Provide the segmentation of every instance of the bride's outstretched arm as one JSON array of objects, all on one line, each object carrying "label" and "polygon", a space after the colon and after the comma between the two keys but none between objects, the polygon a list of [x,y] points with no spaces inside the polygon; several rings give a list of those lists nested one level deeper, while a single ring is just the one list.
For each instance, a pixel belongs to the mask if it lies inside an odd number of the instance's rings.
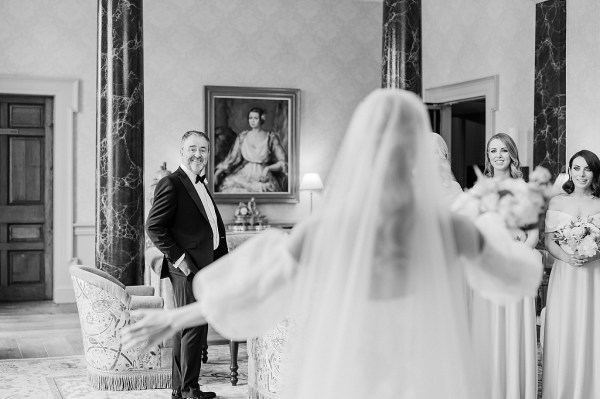
[{"label": "bride's outstretched arm", "polygon": [[140,345],[147,347],[155,345],[182,329],[206,324],[206,321],[203,316],[200,309],[201,305],[197,302],[183,307],[168,310],[152,309],[142,309],[131,311],[130,316],[132,320],[132,324],[122,330],[121,337],[121,342],[126,349]]},{"label": "bride's outstretched arm", "polygon": [[475,221],[475,225],[483,237],[483,247],[478,257],[469,257],[465,263],[467,278],[471,286],[483,295],[498,302],[513,301],[528,296],[535,296],[542,276],[543,267],[540,254],[523,243],[514,240],[501,217],[497,213],[489,212],[481,215]]},{"label": "bride's outstretched arm", "polygon": [[274,229],[270,229],[247,241],[230,254],[221,258],[198,273],[193,282],[194,294],[197,300],[201,304],[199,309],[209,323],[222,335],[231,339],[242,340],[262,334],[288,316],[298,264],[309,225],[305,222],[294,228],[290,234]]},{"label": "bride's outstretched arm", "polygon": [[470,220],[466,217],[455,213],[451,213],[451,223],[456,245],[456,249],[458,254],[470,259],[473,259],[480,256],[484,244],[483,237],[480,232]]},{"label": "bride's outstretched arm", "polygon": [[129,347],[137,345],[149,345],[157,343],[180,329],[210,323],[223,335],[233,339],[243,339],[261,334],[286,316],[295,274],[295,270],[303,248],[305,239],[313,222],[308,221],[298,225],[289,235],[277,230],[267,231],[243,244],[233,252],[221,258],[198,273],[193,280],[194,292],[197,302],[183,307],[169,310],[136,310],[131,313],[131,317],[139,320],[123,331],[122,338],[123,344]]}]

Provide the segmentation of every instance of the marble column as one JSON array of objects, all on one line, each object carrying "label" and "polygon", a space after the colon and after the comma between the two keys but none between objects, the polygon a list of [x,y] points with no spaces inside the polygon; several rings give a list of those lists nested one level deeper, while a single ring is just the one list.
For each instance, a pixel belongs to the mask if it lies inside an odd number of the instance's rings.
[{"label": "marble column", "polygon": [[399,88],[411,91],[422,96],[422,75],[421,0],[383,0],[383,45],[382,68],[382,88]]},{"label": "marble column", "polygon": [[142,0],[98,0],[97,129],[96,178],[96,267],[107,272],[126,285],[143,283],[144,257],[144,196],[143,173],[144,129],[143,116],[143,67]]},{"label": "marble column", "polygon": [[556,177],[566,163],[566,0],[546,0],[536,4],[535,51],[535,84],[534,107],[534,134],[533,159],[534,165],[541,165],[547,167]]}]

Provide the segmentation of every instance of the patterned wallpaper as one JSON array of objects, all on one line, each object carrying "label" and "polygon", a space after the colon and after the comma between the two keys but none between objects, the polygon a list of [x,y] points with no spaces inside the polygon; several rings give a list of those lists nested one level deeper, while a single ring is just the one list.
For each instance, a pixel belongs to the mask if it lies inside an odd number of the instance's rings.
[{"label": "patterned wallpaper", "polygon": [[[380,84],[381,31],[382,4],[371,2],[324,0],[145,0],[144,5],[145,133],[145,180],[148,187],[162,162],[166,161],[169,169],[174,170],[179,164],[179,138],[188,129],[205,129],[203,87],[209,85],[277,87],[301,89],[300,152],[300,172],[319,171],[327,184],[327,173],[353,110],[359,101]],[[77,78],[81,80],[81,107],[76,122],[75,220],[84,223],[94,221],[95,187],[93,178],[95,171],[96,1],[64,0],[1,0],[0,8],[0,74],[32,76]],[[259,208],[272,220],[297,221],[309,214],[308,193],[302,191],[299,204],[264,205]],[[234,210],[232,205],[221,207],[225,220],[231,219]],[[317,192],[314,198],[315,207],[321,197]]]},{"label": "patterned wallpaper", "polygon": [[75,168],[74,173],[75,185],[74,189],[76,209],[74,220],[93,221],[95,200],[95,132],[96,104],[95,100],[96,80],[96,1],[63,0],[59,1],[42,0],[1,0],[0,6],[0,74],[50,78],[71,78],[80,80],[80,104],[74,128]]},{"label": "patterned wallpaper", "polygon": [[[191,128],[204,128],[203,85],[265,86],[302,89],[301,105],[300,172],[317,171],[325,178],[352,111],[360,99],[380,84],[382,5],[377,1],[303,0],[146,0],[144,4],[145,48],[145,179],[148,187],[163,160],[172,171],[179,163],[178,140],[182,132]],[[423,87],[429,88],[497,74],[500,78],[500,102],[496,117],[496,131],[506,131],[510,126],[519,128],[521,152],[531,153],[528,137],[532,131],[535,0],[432,0],[423,2]],[[75,122],[75,221],[94,222],[94,178],[95,165],[96,2],[75,0],[1,0],[0,8],[0,74],[80,79],[80,111]],[[595,101],[600,89],[600,77],[593,73],[600,67],[600,49],[597,45],[597,22],[600,18],[600,2],[593,0],[569,0],[567,7],[567,155],[583,147],[600,152],[600,118]],[[266,205],[261,208],[271,219],[296,221],[308,214],[308,194],[301,193],[301,204]],[[225,206],[223,212],[227,219],[234,208]],[[314,197],[316,207],[321,195]]]},{"label": "patterned wallpaper", "polygon": [[600,49],[600,30],[598,26],[600,19],[600,2],[596,0],[567,0],[567,76],[566,80],[567,88],[567,96],[566,101],[567,107],[566,128],[567,132],[566,151],[567,163],[572,154],[582,149],[588,149],[600,156],[600,112],[598,112],[600,100]]},{"label": "patterned wallpaper", "polygon": [[522,160],[527,165],[531,164],[532,157],[534,78],[535,3],[531,1],[517,0],[450,0],[423,1],[423,67],[424,85],[426,89],[495,75],[499,75],[499,108],[496,114],[496,132],[508,132],[508,128],[515,127],[519,130],[519,147]]},{"label": "patterned wallpaper", "polygon": [[[526,163],[531,167],[532,157],[534,46],[535,34],[535,1],[515,0],[496,1],[492,0],[435,0],[423,2],[423,65],[424,87],[429,88],[497,74],[500,78],[499,108],[496,114],[496,131],[507,131],[509,127],[517,127],[519,131],[519,147],[522,153],[527,153]],[[600,2],[593,0],[568,0],[567,5],[567,159],[576,151],[586,148],[600,154],[600,114],[597,110],[600,90],[600,76],[594,72],[600,70],[600,50],[597,24],[600,19]]]},{"label": "patterned wallpaper", "polygon": [[[382,13],[380,4],[349,1],[235,0],[219,1],[174,0],[145,2],[146,146],[146,164],[153,173],[164,160],[171,171],[181,162],[178,156],[179,138],[184,131],[194,127],[204,129],[204,85],[301,88],[300,153],[300,172],[319,171],[325,179],[338,144],[346,128],[351,113],[361,98],[379,85],[379,68],[381,53],[381,27]],[[297,221],[309,214],[308,192],[300,192],[300,204],[260,205],[260,209],[272,220]],[[224,219],[232,219],[234,205],[220,206]],[[321,194],[315,194],[315,206]]]}]

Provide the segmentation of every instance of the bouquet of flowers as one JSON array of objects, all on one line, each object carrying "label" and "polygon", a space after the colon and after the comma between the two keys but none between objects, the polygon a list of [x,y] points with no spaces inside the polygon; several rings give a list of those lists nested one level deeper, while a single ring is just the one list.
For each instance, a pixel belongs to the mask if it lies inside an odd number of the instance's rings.
[{"label": "bouquet of flowers", "polygon": [[546,207],[546,198],[538,182],[527,183],[522,179],[506,179],[502,180],[486,177],[477,169],[478,180],[472,188],[459,196],[452,206],[452,210],[474,220],[480,215],[487,212],[496,212],[501,216],[509,230],[527,230],[536,227]]},{"label": "bouquet of flowers", "polygon": [[598,253],[600,241],[600,229],[593,223],[591,218],[589,217],[584,219],[578,218],[565,225],[560,227],[555,233],[555,242],[560,245],[567,253],[587,257],[591,257]]}]

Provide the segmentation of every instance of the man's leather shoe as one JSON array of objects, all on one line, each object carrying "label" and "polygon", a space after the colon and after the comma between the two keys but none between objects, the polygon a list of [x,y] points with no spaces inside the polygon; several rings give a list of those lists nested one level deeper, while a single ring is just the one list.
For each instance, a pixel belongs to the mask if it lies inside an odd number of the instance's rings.
[{"label": "man's leather shoe", "polygon": [[182,394],[180,389],[175,389],[177,390],[172,390],[172,392],[171,399],[182,399]]},{"label": "man's leather shoe", "polygon": [[216,397],[216,393],[208,391],[204,392],[198,389],[199,390],[194,389],[191,393],[193,394],[188,398],[191,399],[211,399]]}]

